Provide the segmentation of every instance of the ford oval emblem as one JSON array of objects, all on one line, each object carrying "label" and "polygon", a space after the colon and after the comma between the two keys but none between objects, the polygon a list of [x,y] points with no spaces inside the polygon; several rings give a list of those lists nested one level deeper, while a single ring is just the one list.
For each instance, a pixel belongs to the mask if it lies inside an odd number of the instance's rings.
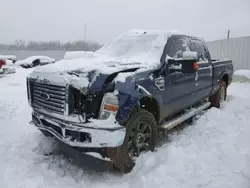
[{"label": "ford oval emblem", "polygon": [[45,100],[49,100],[50,98],[49,94],[43,92],[43,93],[40,94],[41,98],[43,98]]}]

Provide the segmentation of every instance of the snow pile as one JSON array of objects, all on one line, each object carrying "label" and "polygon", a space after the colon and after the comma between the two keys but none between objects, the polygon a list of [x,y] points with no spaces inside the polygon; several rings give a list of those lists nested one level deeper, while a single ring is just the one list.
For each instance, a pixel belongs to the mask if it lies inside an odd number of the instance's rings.
[{"label": "snow pile", "polygon": [[243,70],[238,70],[234,72],[233,77],[233,81],[236,82],[250,82],[250,70],[246,70],[242,69]]},{"label": "snow pile", "polygon": [[135,76],[135,72],[121,72],[123,73],[119,73],[117,76],[114,81],[116,82],[114,83],[118,82],[125,83],[128,78],[133,76],[134,74]]},{"label": "snow pile", "polygon": [[[117,173],[107,171],[108,164],[91,158],[87,158],[87,156],[78,154],[79,162],[74,158],[68,158],[61,153],[56,141],[45,138],[34,126],[27,124],[31,119],[31,109],[28,105],[26,90],[25,77],[32,71],[28,69],[17,69],[17,73],[13,75],[9,75],[0,79],[0,88],[2,88],[0,94],[0,124],[1,128],[0,135],[1,139],[0,146],[0,187],[7,188],[45,187],[62,188],[82,188],[86,187],[115,188],[141,187],[150,188],[155,187],[164,188],[168,187],[175,188],[185,187],[186,188],[206,187],[211,188],[221,188],[230,187],[249,188],[250,184],[250,128],[249,124],[250,120],[250,84],[244,83],[234,83],[229,87],[227,103],[223,104],[221,109],[212,108],[202,115],[191,125],[177,129],[168,134],[162,141],[163,145],[159,145],[156,151],[145,154],[140,156],[134,169],[130,174],[124,175]],[[107,170],[103,173],[99,171]]]},{"label": "snow pile", "polygon": [[12,61],[7,59],[4,61],[6,61],[6,65],[11,66],[13,66],[14,65]]}]

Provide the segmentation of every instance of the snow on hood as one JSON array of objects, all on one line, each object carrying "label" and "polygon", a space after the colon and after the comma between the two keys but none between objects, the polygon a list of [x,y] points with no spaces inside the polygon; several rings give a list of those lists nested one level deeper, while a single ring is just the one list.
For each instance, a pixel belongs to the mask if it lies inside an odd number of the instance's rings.
[{"label": "snow on hood", "polygon": [[11,66],[13,66],[14,65],[12,61],[8,59],[4,60],[6,61],[6,65]]},{"label": "snow on hood", "polygon": [[67,55],[65,59],[58,61],[54,64],[49,65],[35,69],[35,72],[61,73],[71,71],[80,70],[83,72],[89,72],[94,70],[98,72],[108,74],[122,70],[138,67],[143,67],[151,69],[160,66],[160,59],[167,41],[168,37],[174,34],[181,34],[176,31],[138,30],[132,30],[123,34],[116,38],[109,44],[105,45],[100,49],[94,53],[92,52],[78,53]]},{"label": "snow on hood", "polygon": [[81,57],[83,58],[65,60],[65,59],[58,61],[54,64],[52,64],[45,66],[38,67],[33,71],[36,72],[52,73],[54,74],[59,73],[57,74],[72,72],[80,72],[84,73],[94,71],[105,74],[109,74],[123,70],[139,67],[146,67],[140,63],[134,63],[127,61],[125,62],[121,60],[109,57],[99,55],[95,54],[89,55],[89,54],[85,57]]}]

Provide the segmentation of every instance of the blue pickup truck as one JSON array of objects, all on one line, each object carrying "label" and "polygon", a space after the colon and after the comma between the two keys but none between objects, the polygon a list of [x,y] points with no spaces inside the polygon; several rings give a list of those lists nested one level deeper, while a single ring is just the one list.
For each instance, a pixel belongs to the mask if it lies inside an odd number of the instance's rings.
[{"label": "blue pickup truck", "polygon": [[122,34],[95,52],[87,52],[80,57],[61,60],[53,64],[36,68],[27,78],[27,90],[29,103],[33,110],[31,123],[37,127],[45,136],[52,136],[70,147],[86,153],[95,152],[105,159],[110,159],[117,168],[129,173],[133,168],[139,155],[145,152],[154,150],[159,139],[159,133],[162,129],[167,131],[210,107],[219,107],[222,102],[226,100],[227,89],[232,80],[233,69],[232,60],[212,60],[206,43],[200,38],[190,36],[174,31],[138,30],[132,30]]}]

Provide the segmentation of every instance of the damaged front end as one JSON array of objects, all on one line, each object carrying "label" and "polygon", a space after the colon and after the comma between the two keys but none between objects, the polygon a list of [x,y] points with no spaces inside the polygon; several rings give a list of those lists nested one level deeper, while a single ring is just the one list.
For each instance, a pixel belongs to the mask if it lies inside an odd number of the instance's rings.
[{"label": "damaged front end", "polygon": [[[35,125],[39,130],[44,131],[55,137],[64,143],[72,147],[83,151],[87,148],[113,148],[121,146],[124,141],[126,133],[126,128],[122,126],[131,110],[136,103],[136,98],[121,92],[115,87],[114,79],[118,73],[109,75],[110,76],[99,75],[94,78],[94,82],[88,82],[88,84],[84,84],[83,79],[71,74],[72,78],[68,77],[70,76],[58,78],[58,75],[41,75],[37,74],[30,75],[27,79],[28,98],[30,106],[33,108],[32,119],[31,123]],[[130,84],[130,88],[135,87]],[[76,84],[77,83],[82,83],[82,85]],[[101,80],[101,83],[96,83]]]}]

